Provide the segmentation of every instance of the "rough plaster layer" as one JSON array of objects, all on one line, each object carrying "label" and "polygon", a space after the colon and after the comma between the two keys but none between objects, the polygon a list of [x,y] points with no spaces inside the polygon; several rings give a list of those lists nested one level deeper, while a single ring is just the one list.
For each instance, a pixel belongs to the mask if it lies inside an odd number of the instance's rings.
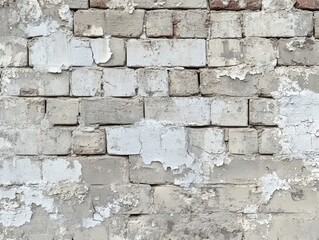
[{"label": "rough plaster layer", "polygon": [[122,0],[0,0],[0,240],[41,240],[45,239],[68,240],[188,240],[219,239],[245,240],[267,239],[271,240],[318,239],[319,116],[318,17],[319,1],[313,0]]}]

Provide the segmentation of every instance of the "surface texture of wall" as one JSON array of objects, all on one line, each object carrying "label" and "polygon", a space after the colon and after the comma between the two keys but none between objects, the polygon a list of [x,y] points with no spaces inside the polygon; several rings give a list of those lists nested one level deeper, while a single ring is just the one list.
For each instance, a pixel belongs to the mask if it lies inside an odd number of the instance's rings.
[{"label": "surface texture of wall", "polygon": [[261,240],[319,240],[319,203],[318,199],[319,175],[319,42],[319,0],[27,0],[0,0],[0,240]]}]

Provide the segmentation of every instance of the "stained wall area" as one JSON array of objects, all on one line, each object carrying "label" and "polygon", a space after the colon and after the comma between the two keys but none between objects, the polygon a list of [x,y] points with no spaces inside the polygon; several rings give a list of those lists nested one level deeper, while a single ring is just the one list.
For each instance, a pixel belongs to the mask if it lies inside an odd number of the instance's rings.
[{"label": "stained wall area", "polygon": [[318,196],[319,176],[319,43],[319,0],[75,0],[0,0],[0,240],[257,240],[261,239],[280,240],[314,240],[319,238]]}]

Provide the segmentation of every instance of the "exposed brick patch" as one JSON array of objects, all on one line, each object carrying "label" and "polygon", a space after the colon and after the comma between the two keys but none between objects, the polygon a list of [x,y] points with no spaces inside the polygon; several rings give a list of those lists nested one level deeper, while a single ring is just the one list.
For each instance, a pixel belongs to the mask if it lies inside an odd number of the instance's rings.
[{"label": "exposed brick patch", "polygon": [[107,6],[108,0],[90,0],[90,7],[97,8],[107,8]]},{"label": "exposed brick patch", "polygon": [[319,0],[297,0],[296,4],[295,5],[296,8],[304,9],[315,10],[319,10]]},{"label": "exposed brick patch", "polygon": [[214,10],[235,10],[233,11],[242,10],[246,10],[244,9],[251,10],[260,10],[261,8],[261,0],[248,0],[242,1],[234,0],[230,0],[228,3],[222,0],[210,0],[210,8]]}]

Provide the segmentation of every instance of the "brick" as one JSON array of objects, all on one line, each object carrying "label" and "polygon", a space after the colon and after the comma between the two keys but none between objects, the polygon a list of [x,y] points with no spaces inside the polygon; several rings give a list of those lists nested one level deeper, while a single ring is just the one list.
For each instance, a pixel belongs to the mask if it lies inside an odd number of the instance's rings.
[{"label": "brick", "polygon": [[261,98],[259,99],[251,99],[249,103],[249,112],[250,112],[249,116],[249,120],[250,124],[257,125],[276,125],[275,121],[279,112],[277,101],[272,99],[265,98]]},{"label": "brick", "polygon": [[[130,39],[127,44],[127,65],[131,67],[154,67],[165,66],[170,67],[174,66],[195,67],[200,67],[206,65],[206,47],[205,40],[201,39],[177,39],[173,40],[169,39],[140,40]],[[185,51],[186,48],[189,51]]]},{"label": "brick", "polygon": [[105,132],[103,131],[83,132],[81,131],[74,131],[73,134],[73,151],[75,154],[84,155],[92,155],[105,154],[106,152],[106,143]]},{"label": "brick", "polygon": [[48,99],[47,102],[47,108],[46,108],[49,121],[53,124],[70,125],[74,125],[78,123],[79,107],[79,103],[77,99]]},{"label": "brick", "polygon": [[207,7],[207,1],[205,0],[185,0],[181,2],[182,1],[176,0],[167,0],[164,2],[157,2],[145,0],[135,0],[134,2],[136,6],[136,8],[157,9],[160,8],[172,8],[174,9],[179,8],[186,9],[195,8],[199,8],[206,9]]},{"label": "brick", "polygon": [[110,39],[108,38],[96,38],[90,40],[90,44],[92,52],[92,55],[95,63],[98,65],[107,63],[111,58],[112,56],[112,51],[110,47]]},{"label": "brick", "polygon": [[138,87],[138,95],[141,96],[168,96],[168,74],[166,69],[139,69],[136,71],[136,75]]},{"label": "brick", "polygon": [[212,12],[214,13],[210,13],[210,37],[213,38],[241,38],[242,36],[242,30],[241,23],[242,15],[241,13],[233,12]]},{"label": "brick", "polygon": [[98,65],[103,66],[124,66],[126,63],[126,49],[124,40],[119,38],[111,38],[109,41],[109,47],[110,49],[112,54],[109,60],[105,63],[101,63]]},{"label": "brick", "polygon": [[316,11],[314,14],[314,32],[315,38],[319,38],[319,15]]},{"label": "brick", "polygon": [[123,68],[107,68],[103,70],[103,84],[104,92],[105,96],[122,97],[131,97],[136,95],[136,91],[137,87],[135,72],[133,69]]},{"label": "brick", "polygon": [[71,85],[70,83],[71,91],[71,96],[99,96],[101,91],[102,77],[102,71],[84,68],[76,68],[72,70]]},{"label": "brick", "polygon": [[217,67],[222,66],[231,66],[238,65],[243,62],[244,62],[242,52],[242,45],[240,40],[236,39],[211,39],[213,40],[209,40],[208,51],[208,65],[211,66]]},{"label": "brick", "polygon": [[271,221],[269,225],[269,230],[268,235],[269,239],[302,239],[313,238],[312,236],[316,237],[319,233],[318,228],[314,227],[319,224],[318,218],[313,216],[309,218],[309,214],[283,214],[281,215],[276,215]]},{"label": "brick", "polygon": [[169,88],[170,96],[188,96],[195,95],[199,93],[199,84],[198,75],[197,71],[189,70],[173,70],[169,72]]},{"label": "brick", "polygon": [[279,65],[287,65],[285,66],[294,65],[305,65],[310,66],[319,64],[318,56],[319,50],[319,41],[309,38],[304,39],[281,39],[279,42],[279,57],[278,61]]},{"label": "brick", "polygon": [[118,155],[127,155],[140,154],[142,146],[141,144],[140,137],[139,129],[138,128],[124,127],[110,127],[106,129],[107,146],[107,150],[109,154]]},{"label": "brick", "polygon": [[128,224],[128,239],[138,239],[141,235],[146,239],[158,240],[163,239],[172,239],[176,238],[187,239],[192,239],[196,236],[201,236],[202,239],[239,239],[242,235],[240,221],[238,215],[234,213],[224,212],[215,212],[208,214],[171,214],[149,215],[131,217]]},{"label": "brick", "polygon": [[67,72],[63,72],[60,74],[43,73],[32,70],[34,69],[20,68],[12,68],[3,70],[1,75],[2,81],[2,91],[1,91],[4,95],[17,96],[69,96],[69,90],[70,74]]},{"label": "brick", "polygon": [[29,128],[24,128],[17,130],[16,139],[14,146],[14,153],[17,155],[37,155],[41,153],[41,131],[39,128],[31,127],[27,127]]},{"label": "brick", "polygon": [[48,159],[45,159],[42,164],[43,174],[43,181],[50,183],[69,182],[79,182],[81,179],[81,165],[79,161],[73,158],[52,158]]},{"label": "brick", "polygon": [[72,143],[71,131],[67,129],[59,128],[53,128],[41,133],[41,150],[42,154],[47,155],[67,155],[71,153],[71,141]]},{"label": "brick", "polygon": [[9,126],[12,125],[14,126],[28,124],[40,124],[40,123],[44,116],[45,108],[45,104],[44,100],[34,98],[30,99],[24,98],[2,97],[4,98],[0,98],[0,121],[1,125],[5,125]]},{"label": "brick", "polygon": [[1,36],[0,39],[0,50],[1,48],[0,57],[0,67],[8,67],[6,66],[15,67],[21,67],[28,66],[28,57],[27,40],[22,38],[11,37],[7,36],[8,37]]},{"label": "brick", "polygon": [[237,75],[235,68],[232,73],[232,69],[227,69],[228,76],[223,70],[208,69],[204,69],[200,71],[200,90],[203,95],[215,95],[236,96],[240,97],[249,96],[255,96],[258,92],[258,87],[257,89],[258,82],[255,75],[246,75],[244,79],[233,78],[232,74]]},{"label": "brick", "polygon": [[[90,48],[90,42],[86,40],[78,38],[73,38],[67,34],[61,32],[57,32],[47,37],[36,38],[31,45],[29,54],[30,60],[30,65],[34,67],[35,70],[54,72],[59,72],[63,69],[67,69],[71,66],[91,66],[93,63],[92,52]],[[51,49],[51,51],[47,51],[47,49]]]},{"label": "brick", "polygon": [[173,35],[173,16],[172,11],[162,10],[157,10],[153,11],[148,11],[146,14],[146,33],[147,37],[172,37]]},{"label": "brick", "polygon": [[138,99],[122,99],[105,98],[101,99],[83,99],[82,102],[81,115],[86,125],[95,124],[129,124],[137,122],[143,118],[143,102]]},{"label": "brick", "polygon": [[241,1],[233,0],[228,1],[218,0],[210,0],[210,9],[217,10],[235,10],[233,11],[242,10],[260,10],[261,8],[261,0],[245,0]]},{"label": "brick", "polygon": [[216,155],[225,152],[224,131],[218,128],[188,128],[188,150],[189,154],[193,156],[194,159],[198,159],[201,162],[207,161],[211,161]]},{"label": "brick", "polygon": [[144,163],[142,158],[139,156],[135,155],[131,155],[129,156],[130,168],[130,182],[134,183],[145,184],[155,185],[162,184],[170,184],[174,183],[174,180],[180,178],[182,174],[176,174],[174,173],[170,170],[165,170],[162,163],[158,162],[152,162],[149,164]]},{"label": "brick", "polygon": [[[255,12],[253,13],[244,13],[243,18],[243,27],[245,36],[266,37],[289,37],[304,36],[308,36],[312,35],[313,27],[312,13],[308,12],[283,12],[267,13]],[[279,24],[281,27],[277,28]]]},{"label": "brick", "polygon": [[143,21],[145,13],[145,11],[143,10],[136,10],[131,14],[125,11],[111,10],[107,10],[106,13],[106,26],[105,24],[106,34],[109,35],[121,37],[139,37],[142,35],[143,27]]},{"label": "brick", "polygon": [[193,10],[191,11],[174,11],[173,15],[174,23],[174,36],[178,38],[206,38],[208,34],[208,13],[207,11],[199,10]]},{"label": "brick", "polygon": [[260,135],[259,144],[259,153],[262,154],[274,154],[279,153],[280,149],[281,151],[280,142],[280,130],[277,128],[266,128],[264,129],[263,129]]},{"label": "brick", "polygon": [[291,10],[293,9],[296,2],[295,0],[267,0],[262,2],[262,9],[266,11],[272,12],[272,11],[287,10]]},{"label": "brick", "polygon": [[82,176],[84,181],[89,184],[94,185],[120,185],[129,184],[128,164],[128,159],[123,157],[118,157],[104,156],[102,157],[90,157],[79,161],[81,162],[82,168]]},{"label": "brick", "polygon": [[212,101],[211,112],[211,124],[213,125],[224,126],[248,126],[248,100],[244,99],[215,99]]},{"label": "brick", "polygon": [[155,159],[163,164],[164,169],[176,170],[183,166],[190,166],[194,160],[189,154],[187,150],[187,129],[180,126],[172,126],[154,121],[147,120],[133,126],[113,127],[109,127],[106,129],[107,139],[107,148],[109,154],[120,155],[135,155],[139,154],[145,164],[151,164]]},{"label": "brick", "polygon": [[319,1],[317,0],[297,0],[295,5],[297,8],[311,10],[318,10],[319,8]]},{"label": "brick", "polygon": [[209,40],[208,51],[208,65],[213,67],[226,66],[232,66],[242,64],[247,64],[251,66],[268,65],[276,65],[277,61],[277,51],[275,47],[275,43],[270,39],[252,38],[247,38],[242,40],[236,39],[213,39]]},{"label": "brick", "polygon": [[[109,206],[109,211],[111,215],[136,214],[149,214],[151,209],[151,187],[147,185],[135,185],[129,184],[127,185],[101,186],[97,186],[91,187],[92,191],[92,204],[98,208],[100,207],[105,208],[105,206]],[[115,205],[115,209],[111,209],[113,204]]]},{"label": "brick", "polygon": [[93,37],[100,37],[104,35],[105,29],[105,13],[104,11],[94,10],[80,10],[75,12],[74,17],[74,35],[76,36]]},{"label": "brick", "polygon": [[149,119],[153,119],[159,121],[165,121],[182,124],[193,126],[200,126],[209,125],[210,121],[210,104],[208,99],[202,98],[197,98],[151,98],[145,99],[145,118]]},{"label": "brick", "polygon": [[302,178],[309,176],[310,172],[303,168],[304,164],[298,160],[291,160],[279,157],[254,155],[251,156],[233,155],[231,157],[231,162],[222,166],[214,168],[214,171],[207,181],[208,183],[213,184],[220,184],[221,182],[225,184],[234,184],[238,185],[249,184],[259,184],[259,179],[263,176],[269,173],[269,170],[275,170],[278,175],[280,179],[293,179],[297,177]]},{"label": "brick", "polygon": [[257,153],[258,151],[257,135],[257,131],[254,129],[229,129],[229,149],[230,153],[237,154],[250,154]]},{"label": "brick", "polygon": [[287,191],[275,192],[267,205],[264,206],[260,209],[264,212],[281,213],[306,213],[311,214],[316,211],[317,192],[310,189],[306,187],[293,187]]},{"label": "brick", "polygon": [[64,0],[65,4],[69,6],[71,10],[72,9],[86,9],[90,6],[88,6],[88,1],[86,0]]},{"label": "brick", "polygon": [[213,188],[207,189],[198,189],[197,194],[192,193],[179,187],[171,186],[158,186],[154,188],[154,209],[155,213],[160,214],[166,213],[169,214],[176,214],[187,213],[191,212],[195,214],[201,213],[210,212],[218,208],[218,204],[217,197]]},{"label": "brick", "polygon": [[41,179],[41,171],[40,162],[36,161],[36,159],[25,157],[16,157],[9,159],[2,159],[0,171],[0,185],[25,184],[36,184],[40,183]]}]

